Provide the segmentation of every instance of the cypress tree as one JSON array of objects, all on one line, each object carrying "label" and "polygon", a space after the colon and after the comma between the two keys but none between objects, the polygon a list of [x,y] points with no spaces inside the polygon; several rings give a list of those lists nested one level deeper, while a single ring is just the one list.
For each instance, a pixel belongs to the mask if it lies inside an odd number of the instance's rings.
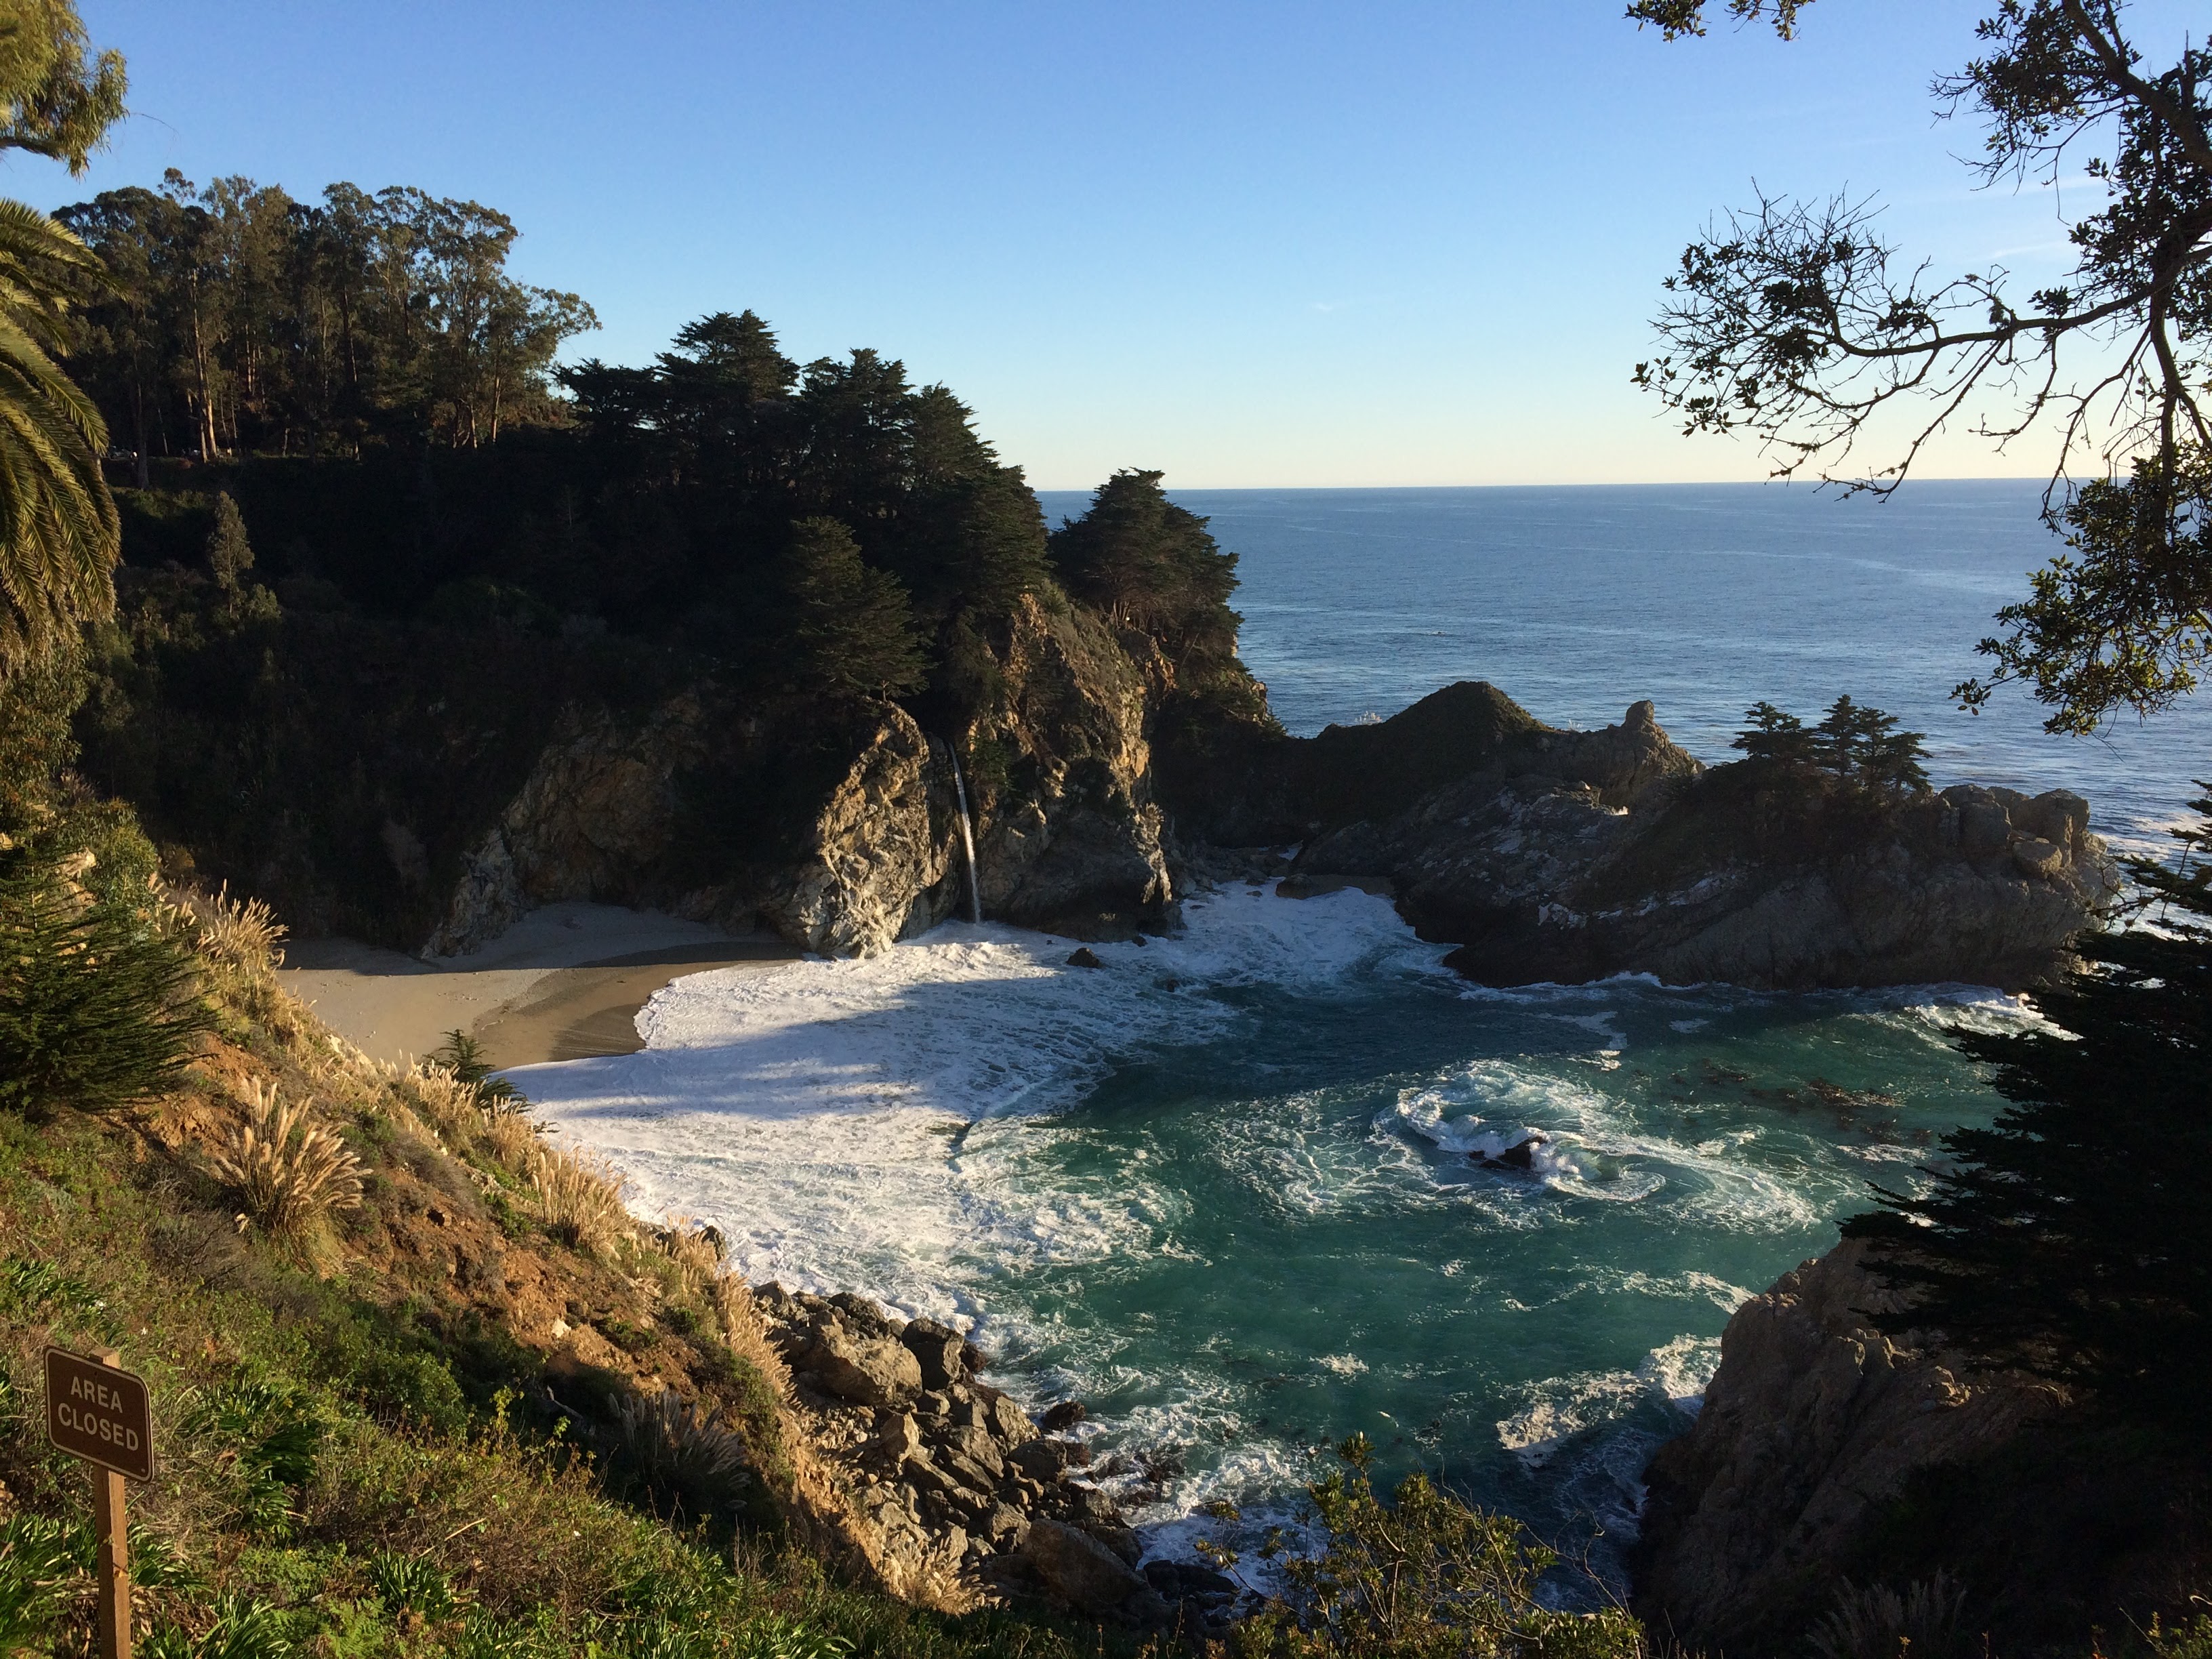
[{"label": "cypress tree", "polygon": [[1878,1238],[1892,1247],[1881,1270],[1912,1292],[1909,1309],[1883,1319],[1892,1328],[1933,1327],[1988,1363],[2014,1365],[2087,1389],[2107,1409],[2183,1425],[2212,1409],[2212,1207],[2203,1186],[2212,1157],[2212,880],[2203,856],[2212,842],[2212,793],[2191,803],[2203,821],[2177,834],[2184,848],[2176,866],[2125,860],[2156,908],[2155,926],[2100,933],[2082,943],[2081,969],[2036,1000],[2047,1024],[2008,1033],[1966,1032],[1956,1040],[1963,1052],[1995,1067],[1995,1085],[2009,1104],[1989,1128],[1955,1130],[1942,1144],[1951,1160],[1917,1198],[1876,1188],[1884,1208],[1846,1224],[1846,1235]]},{"label": "cypress tree", "polygon": [[865,564],[850,529],[835,519],[811,518],[796,523],[786,564],[785,587],[792,609],[793,677],[801,690],[819,694],[896,696],[915,690],[927,678],[921,644],[905,590],[894,576]]},{"label": "cypress tree", "polygon": [[232,496],[227,491],[217,494],[214,508],[214,524],[206,542],[206,561],[219,586],[227,592],[237,592],[243,574],[253,566],[254,557],[242,517]]}]

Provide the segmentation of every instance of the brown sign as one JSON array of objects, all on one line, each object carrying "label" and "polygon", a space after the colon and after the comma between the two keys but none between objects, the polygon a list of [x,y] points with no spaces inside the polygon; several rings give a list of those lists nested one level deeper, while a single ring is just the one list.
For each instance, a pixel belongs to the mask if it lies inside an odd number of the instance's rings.
[{"label": "brown sign", "polygon": [[51,1347],[45,1351],[48,1437],[56,1448],[142,1482],[152,1477],[152,1439],[149,1394],[144,1382],[137,1376],[99,1361]]}]

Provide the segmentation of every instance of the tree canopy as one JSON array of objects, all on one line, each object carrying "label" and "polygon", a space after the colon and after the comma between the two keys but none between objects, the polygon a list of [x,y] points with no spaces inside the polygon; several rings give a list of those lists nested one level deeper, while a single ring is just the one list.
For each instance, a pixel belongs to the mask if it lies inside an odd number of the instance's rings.
[{"label": "tree canopy", "polygon": [[[1656,323],[1664,349],[1634,372],[1692,432],[1747,433],[1772,455],[1778,477],[1810,476],[1877,492],[1894,489],[1935,434],[1958,422],[2002,447],[2054,432],[2046,517],[2068,549],[2036,577],[2030,598],[1998,613],[2008,631],[1980,644],[1993,667],[1956,688],[1964,706],[1978,708],[1999,684],[2022,682],[2048,707],[2051,730],[2087,732],[2122,708],[2148,715],[2191,691],[2212,651],[2212,553],[2204,526],[2212,506],[2212,428],[2203,401],[2212,364],[2212,53],[2190,46],[2163,68],[2147,64],[2127,33],[2122,0],[1996,0],[1977,29],[1982,53],[1934,83],[1941,111],[1978,116],[1985,135],[1972,167],[1984,184],[2051,182],[2078,168],[2104,191],[2104,205],[2069,222],[2075,264],[2069,277],[2025,294],[1999,263],[1954,276],[1907,258],[1880,234],[1875,198],[1840,194],[1813,203],[1771,198],[1722,216],[1686,248]],[[1636,0],[1627,15],[1674,38],[1705,32],[1707,0]],[[1730,15],[1795,34],[1805,0],[1728,0]],[[1878,414],[1917,405],[1899,452],[1859,455]]]},{"label": "tree canopy", "polygon": [[1923,733],[1899,730],[1897,718],[1875,708],[1858,704],[1846,693],[1834,701],[1818,726],[1808,728],[1800,719],[1763,700],[1747,711],[1748,724],[1730,745],[1751,759],[1811,765],[1863,787],[1925,790],[1929,782],[1921,762],[1926,757]]},{"label": "tree canopy", "polygon": [[66,164],[72,175],[81,174],[112,125],[124,115],[128,78],[122,56],[112,49],[92,56],[88,35],[72,0],[9,0],[0,13],[0,149],[22,149]]},{"label": "tree canopy", "polygon": [[336,183],[313,205],[238,176],[198,186],[172,168],[159,191],[135,186],[104,192],[57,216],[106,263],[115,285],[89,306],[72,343],[72,362],[137,459],[142,486],[149,457],[185,454],[204,460],[259,450],[288,454],[357,453],[364,444],[483,446],[509,426],[566,418],[551,380],[552,359],[563,341],[598,325],[590,307],[576,295],[518,283],[505,268],[520,231],[507,216],[473,202],[437,198],[409,186],[372,192]]}]

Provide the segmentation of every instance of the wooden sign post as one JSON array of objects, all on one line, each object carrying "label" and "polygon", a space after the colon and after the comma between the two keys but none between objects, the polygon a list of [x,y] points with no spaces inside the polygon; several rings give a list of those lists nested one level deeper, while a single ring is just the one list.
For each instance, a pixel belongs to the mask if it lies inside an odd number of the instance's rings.
[{"label": "wooden sign post", "polygon": [[143,1380],[119,1368],[120,1355],[112,1349],[98,1349],[91,1358],[50,1347],[45,1354],[48,1437],[54,1447],[94,1464],[94,1509],[98,1538],[98,1638],[100,1659],[130,1659],[132,1652],[125,1479],[149,1481],[154,1469],[149,1397]]}]

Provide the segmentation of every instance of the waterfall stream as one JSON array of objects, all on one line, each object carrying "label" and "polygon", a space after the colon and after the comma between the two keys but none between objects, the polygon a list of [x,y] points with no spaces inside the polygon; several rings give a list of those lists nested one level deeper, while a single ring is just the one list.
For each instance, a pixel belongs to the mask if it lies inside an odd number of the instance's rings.
[{"label": "waterfall stream", "polygon": [[980,896],[980,882],[970,814],[962,773],[953,745],[948,741],[945,747],[955,784],[966,860],[971,922],[980,924],[982,919]]}]

